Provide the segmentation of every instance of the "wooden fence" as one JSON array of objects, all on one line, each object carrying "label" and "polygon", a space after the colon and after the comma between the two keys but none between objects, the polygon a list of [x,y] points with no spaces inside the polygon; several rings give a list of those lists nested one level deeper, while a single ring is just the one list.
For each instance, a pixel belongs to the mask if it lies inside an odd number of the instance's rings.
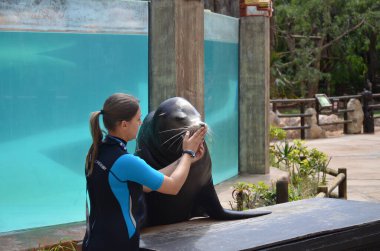
[{"label": "wooden fence", "polygon": [[[338,171],[330,168],[326,168],[326,173],[335,177],[332,181],[330,181],[328,186],[318,186],[318,193],[316,197],[320,198],[327,197],[334,198],[347,199],[347,168],[339,168]],[[288,179],[281,179],[276,182],[276,204],[288,202],[289,198],[288,197]],[[338,187],[338,193],[332,193]]]},{"label": "wooden fence", "polygon": [[[345,168],[339,168],[337,172],[336,170],[330,168],[326,168],[326,173],[335,177],[329,184],[328,186],[319,186],[318,189],[318,195],[315,197],[327,197],[338,198],[347,199],[347,169]],[[338,186],[338,194],[334,194],[333,192]]]},{"label": "wooden fence", "polygon": [[[374,116],[374,110],[380,110],[380,94],[373,94],[370,92],[366,91],[359,95],[348,95],[344,96],[328,97],[331,103],[333,104],[330,109],[321,109],[317,100],[317,98],[297,99],[272,99],[271,101],[273,113],[280,109],[298,108],[299,112],[290,114],[279,114],[278,117],[283,118],[300,117],[300,125],[294,126],[286,126],[281,128],[285,130],[300,130],[300,138],[305,140],[305,130],[311,127],[305,123],[305,118],[313,116],[310,114],[305,114],[305,109],[309,107],[315,108],[317,113],[317,124],[322,127],[325,126],[337,124],[344,124],[344,133],[347,134],[348,130],[348,124],[354,122],[348,119],[348,112],[352,112],[353,110],[347,108],[347,104],[350,99],[355,98],[361,101],[364,114],[363,129],[364,133],[374,133],[374,119],[380,118],[380,115]],[[329,123],[320,123],[319,115],[330,115],[332,114],[343,115],[343,120]]]}]

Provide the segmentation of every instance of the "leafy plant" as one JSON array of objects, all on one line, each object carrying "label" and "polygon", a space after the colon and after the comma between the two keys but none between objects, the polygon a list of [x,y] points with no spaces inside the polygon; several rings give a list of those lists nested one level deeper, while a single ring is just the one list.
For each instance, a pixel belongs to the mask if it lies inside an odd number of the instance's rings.
[{"label": "leafy plant", "polygon": [[234,185],[234,189],[232,195],[234,202],[229,202],[232,209],[240,211],[248,209],[251,209],[259,207],[273,205],[276,201],[276,192],[273,185],[271,187],[267,185],[263,182],[258,182],[258,185],[251,183],[243,182],[239,182]]},{"label": "leafy plant", "polygon": [[326,171],[331,159],[324,153],[314,148],[310,149],[300,140],[289,141],[286,139],[280,142],[276,142],[270,151],[272,163],[273,166],[288,172],[290,180],[290,186],[295,189],[301,191],[298,193],[294,193],[295,197],[301,196],[302,198],[306,198],[316,194],[318,184],[326,184]]},{"label": "leafy plant", "polygon": [[35,250],[38,251],[77,251],[76,245],[77,246],[76,242],[72,241],[61,242],[61,240],[59,243],[48,247],[40,247]]},{"label": "leafy plant", "polygon": [[252,204],[251,199],[251,188],[252,184],[249,184],[245,182],[238,182],[234,186],[233,185],[234,189],[232,192],[232,196],[236,205],[236,208],[232,205],[231,201],[229,202],[232,209],[239,210],[237,211],[242,211],[251,208]]},{"label": "leafy plant", "polygon": [[252,195],[254,195],[253,201],[254,205],[254,208],[263,206],[267,206],[276,204],[276,192],[275,187],[272,183],[272,186],[268,186],[268,185],[261,181],[257,183],[259,184],[253,184],[252,187]]},{"label": "leafy plant", "polygon": [[[326,171],[331,159],[324,153],[315,148],[309,149],[302,140],[297,140],[287,141],[285,132],[282,128],[270,127],[270,161],[272,166],[288,172],[289,176],[289,188],[288,186],[289,201],[293,201],[312,197],[316,195],[318,185],[322,184],[326,184]],[[268,186],[263,181],[256,184],[243,182],[239,182],[234,185],[232,196],[234,201],[230,203],[231,208],[239,211],[264,206],[272,205],[276,203],[276,192],[275,185]]]},{"label": "leafy plant", "polygon": [[286,139],[286,134],[285,130],[282,129],[278,127],[272,126],[270,126],[270,141],[282,140]]}]

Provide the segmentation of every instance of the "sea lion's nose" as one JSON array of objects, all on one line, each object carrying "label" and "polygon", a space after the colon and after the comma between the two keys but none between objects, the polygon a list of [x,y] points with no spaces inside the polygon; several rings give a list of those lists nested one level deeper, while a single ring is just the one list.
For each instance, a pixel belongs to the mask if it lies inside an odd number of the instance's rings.
[{"label": "sea lion's nose", "polygon": [[208,127],[206,123],[202,122],[200,122],[199,125],[199,129],[203,127],[204,128],[207,130],[208,130]]}]

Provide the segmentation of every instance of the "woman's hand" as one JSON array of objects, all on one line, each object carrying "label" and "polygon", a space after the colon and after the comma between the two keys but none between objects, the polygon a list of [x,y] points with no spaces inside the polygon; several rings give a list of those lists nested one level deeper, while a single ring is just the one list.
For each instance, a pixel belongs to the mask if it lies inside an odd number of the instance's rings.
[{"label": "woman's hand", "polygon": [[203,143],[205,135],[207,132],[207,131],[206,127],[202,126],[190,137],[190,133],[191,132],[187,131],[183,139],[183,150],[190,150],[196,153],[200,147],[201,143]]},{"label": "woman's hand", "polygon": [[198,160],[203,156],[205,151],[205,147],[203,144],[204,138],[207,131],[206,127],[202,125],[190,138],[190,133],[186,132],[185,136],[183,138],[183,150],[190,150],[196,153],[194,159],[187,154],[181,157],[179,163],[175,169],[171,174],[170,177],[166,176],[164,177],[164,181],[161,186],[157,191],[162,193],[176,195],[180,190],[185,182],[189,172],[190,167],[192,163]]},{"label": "woman's hand", "polygon": [[205,150],[204,143],[202,142],[199,147],[196,153],[196,154],[195,158],[192,158],[192,163],[196,162],[197,161],[202,158],[205,152]]}]

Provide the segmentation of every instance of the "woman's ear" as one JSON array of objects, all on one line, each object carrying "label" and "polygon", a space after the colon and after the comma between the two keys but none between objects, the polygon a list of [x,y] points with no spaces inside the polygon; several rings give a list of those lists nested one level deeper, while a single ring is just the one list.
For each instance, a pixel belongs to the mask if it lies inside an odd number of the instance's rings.
[{"label": "woman's ear", "polygon": [[127,128],[128,126],[128,121],[124,120],[122,122],[121,120],[121,125],[123,128]]}]

